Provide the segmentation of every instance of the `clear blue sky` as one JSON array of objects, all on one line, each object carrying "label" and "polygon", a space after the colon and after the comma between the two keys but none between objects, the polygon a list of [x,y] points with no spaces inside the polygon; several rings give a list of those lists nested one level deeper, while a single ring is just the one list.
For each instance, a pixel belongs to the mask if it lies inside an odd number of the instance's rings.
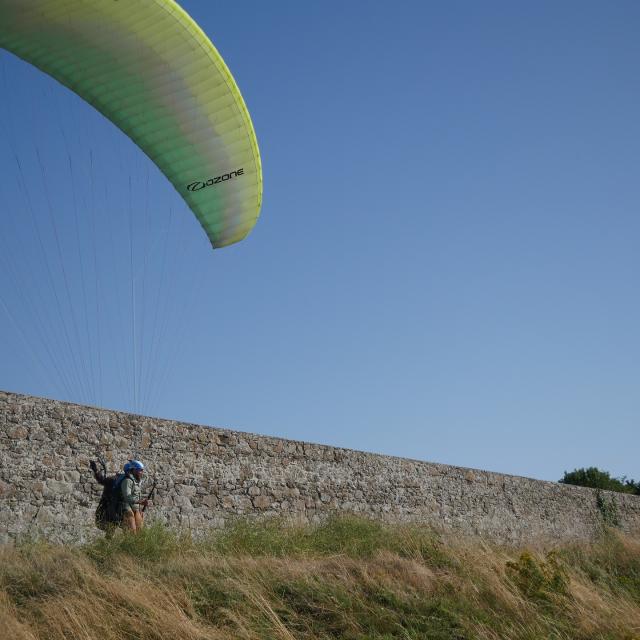
[{"label": "clear blue sky", "polygon": [[[637,436],[640,424],[640,117],[640,5],[636,2],[329,2],[213,3],[207,0],[184,0],[183,5],[216,44],[238,82],[254,121],[263,160],[265,192],[261,218],[246,242],[212,253],[202,230],[148,161],[102,118],[37,72],[2,52],[0,156],[3,244],[0,319],[0,385],[2,389],[129,409],[139,406],[154,415],[365,450],[555,480],[574,467],[593,466],[639,478]],[[130,277],[130,269],[149,278],[147,288],[136,278],[138,374],[153,398],[147,404],[131,400]],[[53,265],[57,250],[47,211],[58,219],[67,271],[51,269],[56,283],[67,277],[74,307],[88,296],[87,311],[63,321],[66,294],[46,283],[46,255]],[[81,250],[73,249],[71,218],[92,208],[107,214],[99,217],[96,271],[103,272],[94,288],[78,279],[81,265],[95,283],[88,216],[80,224]],[[157,319],[170,318],[157,353],[169,364],[155,381],[152,336]],[[166,277],[159,274],[166,236],[174,281],[162,290],[160,306],[151,304]],[[85,356],[84,364],[74,364],[65,349],[64,326]],[[41,245],[28,221],[30,205],[41,218]],[[48,183],[25,194],[12,143],[28,184]],[[133,267],[129,258],[129,223],[137,246]],[[122,270],[120,303],[112,291]],[[110,233],[121,246],[106,253]]]}]

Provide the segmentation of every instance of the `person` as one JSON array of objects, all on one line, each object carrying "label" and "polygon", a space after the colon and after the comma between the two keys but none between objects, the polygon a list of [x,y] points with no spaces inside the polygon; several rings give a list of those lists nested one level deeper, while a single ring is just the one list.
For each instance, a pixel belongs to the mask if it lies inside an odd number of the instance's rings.
[{"label": "person", "polygon": [[122,509],[122,527],[134,533],[141,531],[144,525],[144,509],[148,504],[148,500],[142,497],[142,485],[144,470],[144,464],[138,460],[130,460],[125,467],[125,476],[120,484],[120,488]]}]

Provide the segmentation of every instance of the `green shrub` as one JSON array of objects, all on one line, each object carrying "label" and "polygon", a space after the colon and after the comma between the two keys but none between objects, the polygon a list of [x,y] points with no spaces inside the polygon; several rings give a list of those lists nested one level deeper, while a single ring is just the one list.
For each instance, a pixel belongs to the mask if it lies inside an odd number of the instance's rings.
[{"label": "green shrub", "polygon": [[524,551],[516,562],[507,562],[507,572],[522,594],[529,599],[540,601],[549,601],[554,596],[568,594],[568,578],[566,572],[560,563],[557,554],[553,552],[547,554],[545,560],[536,559],[530,552]]},{"label": "green shrub", "polygon": [[620,524],[618,516],[617,507],[616,503],[612,500],[606,498],[599,489],[596,495],[596,505],[602,517],[604,525],[608,527],[616,527]]}]

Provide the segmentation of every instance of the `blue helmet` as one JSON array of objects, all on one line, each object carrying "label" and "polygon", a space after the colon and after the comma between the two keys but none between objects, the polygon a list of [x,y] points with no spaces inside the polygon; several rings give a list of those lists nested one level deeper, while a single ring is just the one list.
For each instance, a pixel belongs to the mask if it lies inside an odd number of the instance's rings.
[{"label": "blue helmet", "polygon": [[[129,462],[125,466],[125,470],[130,471],[137,470],[141,471],[145,469],[143,463],[137,460],[129,460]],[[128,464],[128,468],[127,470],[127,466]]]}]

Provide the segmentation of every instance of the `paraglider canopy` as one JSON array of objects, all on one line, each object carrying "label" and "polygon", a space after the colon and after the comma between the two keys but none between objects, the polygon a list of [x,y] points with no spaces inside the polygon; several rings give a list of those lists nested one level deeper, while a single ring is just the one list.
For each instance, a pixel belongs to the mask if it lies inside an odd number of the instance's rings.
[{"label": "paraglider canopy", "polygon": [[259,215],[262,193],[262,174],[257,142],[249,114],[236,84],[223,60],[209,39],[187,13],[173,0],[137,0],[133,2],[97,0],[0,0],[0,46],[39,68],[69,88],[101,112],[135,142],[162,171],[198,218],[214,248],[227,246],[243,239],[252,229]]}]

